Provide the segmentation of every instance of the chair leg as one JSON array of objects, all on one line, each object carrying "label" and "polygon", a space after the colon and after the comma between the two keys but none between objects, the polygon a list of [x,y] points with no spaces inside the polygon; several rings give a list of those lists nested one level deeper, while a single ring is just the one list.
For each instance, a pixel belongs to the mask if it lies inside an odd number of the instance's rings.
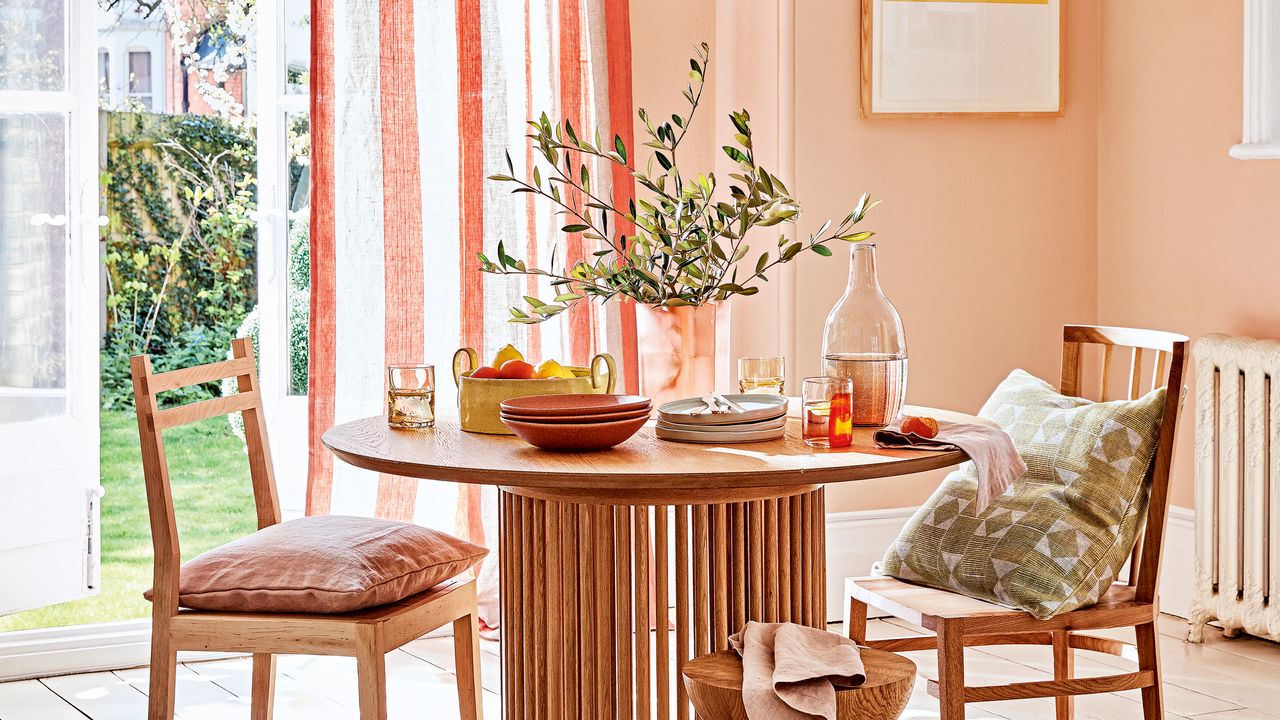
[{"label": "chair leg", "polygon": [[848,610],[846,614],[846,635],[860,645],[864,645],[866,641],[868,606],[863,602],[851,596],[848,600]]},{"label": "chair leg", "polygon": [[271,720],[273,712],[276,664],[274,654],[253,654],[252,663],[251,700],[251,720]]},{"label": "chair leg", "polygon": [[476,614],[469,614],[454,621],[454,646],[458,696],[461,720],[482,720],[482,691],[479,638]]},{"label": "chair leg", "polygon": [[1152,671],[1154,675],[1154,682],[1152,686],[1142,688],[1141,693],[1144,720],[1162,720],[1164,716],[1162,693],[1162,677],[1159,667],[1158,635],[1155,622],[1135,626],[1139,670]]},{"label": "chair leg", "polygon": [[937,629],[938,670],[939,674],[938,689],[941,720],[963,720],[965,683],[964,672],[964,640],[960,623],[952,620],[943,620]]},{"label": "chair leg", "polygon": [[357,630],[359,644],[356,656],[359,693],[360,720],[387,720],[385,653],[376,637],[376,632],[372,627],[362,626]]},{"label": "chair leg", "polygon": [[[1064,680],[1071,679],[1074,675],[1074,652],[1070,645],[1070,631],[1061,630],[1052,632],[1054,680]],[[1074,720],[1074,696],[1059,696],[1055,698],[1056,712],[1056,720]]]},{"label": "chair leg", "polygon": [[167,638],[153,636],[149,669],[148,720],[173,720],[175,711],[176,651],[170,649]]}]

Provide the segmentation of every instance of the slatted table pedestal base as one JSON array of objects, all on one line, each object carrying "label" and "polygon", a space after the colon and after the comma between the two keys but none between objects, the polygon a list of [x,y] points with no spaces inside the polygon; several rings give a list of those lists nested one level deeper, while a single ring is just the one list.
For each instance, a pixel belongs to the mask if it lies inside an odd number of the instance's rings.
[{"label": "slatted table pedestal base", "polygon": [[721,504],[697,504],[696,493],[666,491],[661,494],[563,492],[503,486],[501,494],[502,664],[504,683],[504,718],[511,720],[690,718],[692,712],[679,676],[686,660],[727,648],[727,638],[749,620],[801,623],[820,628],[826,624],[824,495],[820,486],[803,485],[715,493],[716,498],[739,500]]},{"label": "slatted table pedestal base", "polygon": [[[463,432],[457,418],[443,413],[432,430],[389,430],[384,416],[357,420],[331,428],[322,439],[337,457],[360,468],[401,476],[501,487],[500,547],[505,718],[510,719],[687,719],[692,714],[676,672],[687,659],[726,647],[726,637],[750,619],[797,622],[821,627],[825,622],[825,515],[821,485],[895,476],[954,466],[968,458],[963,452],[878,448],[871,428],[855,428],[849,448],[819,452],[802,442],[799,417],[789,417],[784,437],[748,445],[719,446],[661,441],[648,424],[619,447],[600,453],[558,453],[538,450],[515,438]],[[906,407],[904,413],[960,422],[978,422],[974,417],[930,408]]]}]

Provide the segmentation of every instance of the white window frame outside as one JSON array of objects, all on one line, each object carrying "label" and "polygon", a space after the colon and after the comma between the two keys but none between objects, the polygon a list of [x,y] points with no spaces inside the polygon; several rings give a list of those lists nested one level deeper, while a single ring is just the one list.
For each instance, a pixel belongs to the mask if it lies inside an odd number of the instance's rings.
[{"label": "white window frame outside", "polygon": [[[169,80],[166,63],[178,61],[168,56],[164,25],[148,26],[143,22],[131,17],[121,17],[118,22],[97,32],[96,39],[98,50],[106,49],[109,55],[111,82],[107,95],[107,106],[113,109],[120,109],[129,94],[128,83],[130,71],[128,64],[128,53],[132,51],[151,51],[152,86],[150,111],[160,113],[167,111]],[[112,15],[100,8],[95,8],[94,15],[98,24]]]},{"label": "white window frame outside", "polygon": [[1280,84],[1280,0],[1244,0],[1244,94],[1242,142],[1231,147],[1228,154],[1238,159],[1280,159],[1280,93],[1276,89]]},{"label": "white window frame outside", "polygon": [[[161,59],[151,48],[143,46],[131,46],[126,50],[124,61],[125,65],[124,92],[126,98],[140,102],[147,111],[154,113],[164,111],[163,107],[157,108],[155,100],[157,95],[157,82],[163,82],[156,72],[157,60]],[[132,62],[133,56],[146,54],[146,65],[150,74],[148,78],[149,86],[148,91],[134,91],[132,87],[135,80],[135,75]]]}]

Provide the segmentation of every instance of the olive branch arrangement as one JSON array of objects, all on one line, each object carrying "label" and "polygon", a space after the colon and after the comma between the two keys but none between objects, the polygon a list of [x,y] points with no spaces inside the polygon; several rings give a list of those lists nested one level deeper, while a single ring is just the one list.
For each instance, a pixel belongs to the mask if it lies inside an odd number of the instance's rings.
[{"label": "olive branch arrangement", "polygon": [[[620,136],[614,136],[611,148],[602,144],[598,127],[592,140],[579,136],[568,119],[553,125],[545,113],[530,124],[528,138],[545,161],[549,174],[534,166],[530,183],[516,177],[509,152],[506,158],[508,173],[491,175],[490,180],[515,184],[514,193],[532,193],[552,201],[566,222],[561,231],[607,245],[559,272],[553,250],[548,270],[531,267],[508,254],[500,241],[495,262],[482,253],[478,255],[482,273],[545,276],[559,294],[549,303],[528,295],[529,312],[513,306],[511,322],[540,323],[591,297],[604,301],[620,295],[644,304],[669,307],[701,305],[739,295],[755,295],[771,267],[792,261],[804,250],[831,257],[830,241],[860,242],[875,234],[869,231],[853,232],[853,228],[876,203],[863,193],[856,206],[834,229],[829,219],[804,242],[779,235],[776,247],[760,253],[750,270],[738,266],[752,251],[745,240],[750,229],[796,222],[802,209],[783,182],[755,162],[749,113],[744,109],[728,115],[735,129],[734,145],[724,145],[723,152],[738,165],[739,172],[730,174],[729,200],[716,199],[717,181],[714,173],[699,174],[690,180],[680,174],[676,153],[700,105],[711,48],[703,42],[690,60],[689,82],[683,94],[688,104],[688,113],[655,123],[643,107],[637,112],[650,138],[643,146],[654,149],[644,170],[636,169]],[[593,157],[625,167],[651,197],[630,199],[625,212],[601,196],[585,160]],[[611,215],[634,224],[635,234],[610,233]]]}]

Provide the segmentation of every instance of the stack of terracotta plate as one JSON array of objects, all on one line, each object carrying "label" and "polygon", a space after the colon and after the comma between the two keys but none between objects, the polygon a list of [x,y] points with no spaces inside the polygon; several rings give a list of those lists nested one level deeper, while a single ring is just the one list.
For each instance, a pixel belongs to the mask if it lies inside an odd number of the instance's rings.
[{"label": "stack of terracotta plate", "polygon": [[650,419],[651,400],[642,396],[587,393],[528,396],[509,399],[500,403],[500,419],[518,437],[537,447],[553,450],[600,450],[620,444],[632,436]]},{"label": "stack of terracotta plate", "polygon": [[[730,402],[710,407],[702,398],[691,398],[666,403],[659,408],[656,435],[660,439],[684,442],[719,444],[755,442],[778,439],[784,436],[787,418],[788,403],[786,397],[758,394],[732,394],[720,396]],[[737,405],[742,411],[726,411],[725,406]]]}]

